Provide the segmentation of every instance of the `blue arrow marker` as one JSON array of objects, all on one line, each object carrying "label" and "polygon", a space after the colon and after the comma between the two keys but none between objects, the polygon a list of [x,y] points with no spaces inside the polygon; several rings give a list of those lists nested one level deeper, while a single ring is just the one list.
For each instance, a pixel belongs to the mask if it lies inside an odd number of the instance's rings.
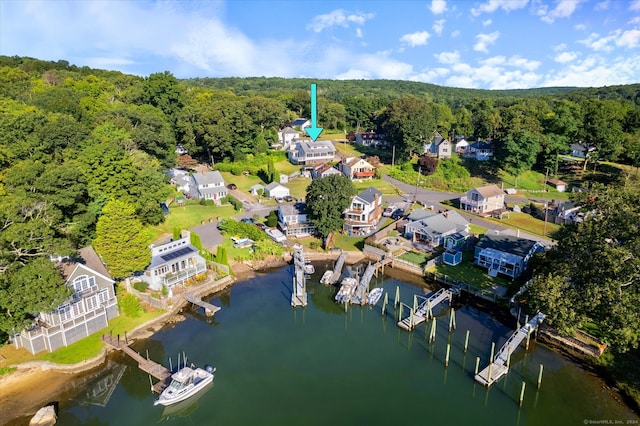
[{"label": "blue arrow marker", "polygon": [[304,128],[309,136],[315,142],[323,130],[323,128],[317,127],[317,114],[316,91],[316,84],[312,82],[311,87],[311,91],[310,95],[311,99],[311,127]]}]

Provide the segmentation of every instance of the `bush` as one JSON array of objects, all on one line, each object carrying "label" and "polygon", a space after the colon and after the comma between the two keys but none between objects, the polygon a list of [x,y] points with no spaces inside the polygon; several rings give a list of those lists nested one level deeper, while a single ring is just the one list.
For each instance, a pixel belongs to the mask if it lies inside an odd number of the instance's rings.
[{"label": "bush", "polygon": [[133,288],[140,292],[146,292],[147,288],[148,288],[148,284],[145,282],[140,281],[140,282],[133,283]]},{"label": "bush", "polygon": [[120,297],[118,304],[121,313],[128,317],[132,318],[136,318],[140,316],[143,312],[143,308],[140,306],[138,298],[132,294],[128,293]]},{"label": "bush", "polygon": [[321,244],[317,241],[311,241],[309,244],[310,249],[317,249],[320,245]]},{"label": "bush", "polygon": [[277,212],[274,210],[272,210],[267,217],[266,222],[265,222],[268,227],[276,227],[278,222]]}]

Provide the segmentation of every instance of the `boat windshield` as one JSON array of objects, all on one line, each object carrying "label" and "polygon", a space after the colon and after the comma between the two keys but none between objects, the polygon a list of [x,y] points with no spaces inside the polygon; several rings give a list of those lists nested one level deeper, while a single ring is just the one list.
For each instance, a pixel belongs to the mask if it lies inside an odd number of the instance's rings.
[{"label": "boat windshield", "polygon": [[182,382],[174,379],[170,384],[169,387],[176,391],[179,391],[187,386],[187,382]]}]

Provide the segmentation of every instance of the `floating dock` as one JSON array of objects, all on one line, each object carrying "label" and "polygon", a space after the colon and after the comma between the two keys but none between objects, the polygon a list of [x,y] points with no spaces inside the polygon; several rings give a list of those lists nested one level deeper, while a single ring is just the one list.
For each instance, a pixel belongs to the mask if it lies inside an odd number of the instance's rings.
[{"label": "floating dock", "polygon": [[304,256],[302,246],[295,248],[293,257],[294,263],[294,267],[293,286],[291,298],[291,306],[294,307],[302,306],[303,307],[307,305],[306,279],[305,268],[307,262]]},{"label": "floating dock", "polygon": [[102,340],[109,346],[115,349],[122,351],[138,362],[138,367],[143,371],[149,374],[159,380],[156,384],[152,385],[152,391],[156,393],[161,393],[168,384],[167,381],[171,376],[171,372],[165,367],[147,358],[145,358],[128,346],[126,339],[121,339],[120,336],[107,335],[103,335]]},{"label": "floating dock", "polygon": [[526,339],[532,332],[538,328],[539,324],[543,322],[545,315],[541,313],[537,313],[529,322],[519,329],[515,331],[498,352],[494,358],[487,367],[475,376],[475,380],[488,387],[498,380],[508,372],[510,355],[518,348],[522,341]]},{"label": "floating dock", "polygon": [[450,303],[456,291],[455,289],[441,289],[427,297],[418,296],[418,298],[423,300],[418,306],[413,309],[411,309],[409,315],[397,323],[399,327],[409,331],[432,317],[432,309],[440,303],[446,300]]}]

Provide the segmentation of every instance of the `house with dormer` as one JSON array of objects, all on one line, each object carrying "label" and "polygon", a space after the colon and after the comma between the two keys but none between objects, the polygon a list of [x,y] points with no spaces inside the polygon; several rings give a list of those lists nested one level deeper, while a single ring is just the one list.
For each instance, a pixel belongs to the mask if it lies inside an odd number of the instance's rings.
[{"label": "house with dormer", "polygon": [[[413,242],[424,244],[432,249],[442,245],[447,249],[452,250],[458,249],[461,244],[469,235],[469,222],[461,215],[455,211],[451,210],[440,213],[430,212],[422,218],[405,224],[404,235]],[[447,240],[449,236],[455,237]]]},{"label": "house with dormer", "polygon": [[289,150],[288,155],[290,162],[297,165],[311,165],[321,163],[329,162],[333,160],[335,155],[336,149],[331,141],[323,140],[313,141],[310,139],[303,141],[299,141]]},{"label": "house with dormer", "polygon": [[178,284],[183,284],[191,277],[201,274],[206,273],[207,269],[205,259],[200,255],[199,250],[190,243],[190,236],[186,235],[180,239],[163,244],[151,246],[151,261],[149,265],[142,276],[138,277],[141,281],[146,282],[151,289],[158,291],[163,289],[163,287],[169,289]]},{"label": "house with dormer", "polygon": [[354,196],[350,205],[343,213],[344,221],[344,230],[350,235],[365,235],[371,232],[375,227],[382,216],[382,193],[373,187],[369,187],[355,196]]},{"label": "house with dormer", "polygon": [[375,167],[360,157],[343,157],[338,165],[338,169],[351,180],[360,181],[373,179],[375,176]]},{"label": "house with dormer", "polygon": [[369,147],[380,147],[386,144],[385,139],[385,135],[383,134],[372,131],[368,131],[364,132],[359,132],[355,133],[355,142],[359,145]]},{"label": "house with dormer", "polygon": [[452,145],[448,139],[442,137],[440,133],[436,131],[432,140],[428,143],[424,145],[424,153],[430,156],[441,159],[450,158],[452,153]]},{"label": "house with dormer", "polygon": [[296,130],[290,126],[288,126],[278,131],[277,135],[278,139],[278,143],[274,146],[282,150],[289,150],[290,146],[294,144],[296,140],[300,137],[300,132]]},{"label": "house with dormer", "polygon": [[224,180],[219,171],[206,171],[208,172],[195,173],[191,176],[190,191],[190,196],[197,199],[212,200],[218,204],[222,198],[226,197],[228,193]]},{"label": "house with dormer", "polygon": [[531,240],[514,236],[491,233],[487,233],[477,242],[474,252],[474,263],[479,266],[488,269],[489,276],[494,277],[500,274],[505,275],[514,279],[518,277],[525,271],[532,256],[536,253],[544,251],[544,246],[538,242]]},{"label": "house with dormer", "polygon": [[65,280],[65,285],[71,290],[71,296],[52,311],[39,313],[35,317],[31,326],[10,338],[17,347],[23,347],[33,354],[46,350],[50,352],[69,345],[81,339],[106,328],[109,320],[119,315],[113,280],[110,276],[106,268],[92,247],[87,247],[78,251],[78,255],[74,258],[56,259],[57,267]]},{"label": "house with dormer", "polygon": [[505,205],[505,192],[496,185],[494,184],[471,189],[465,195],[460,198],[460,208],[466,211],[470,211],[479,214],[488,214],[494,211],[503,209]]}]

